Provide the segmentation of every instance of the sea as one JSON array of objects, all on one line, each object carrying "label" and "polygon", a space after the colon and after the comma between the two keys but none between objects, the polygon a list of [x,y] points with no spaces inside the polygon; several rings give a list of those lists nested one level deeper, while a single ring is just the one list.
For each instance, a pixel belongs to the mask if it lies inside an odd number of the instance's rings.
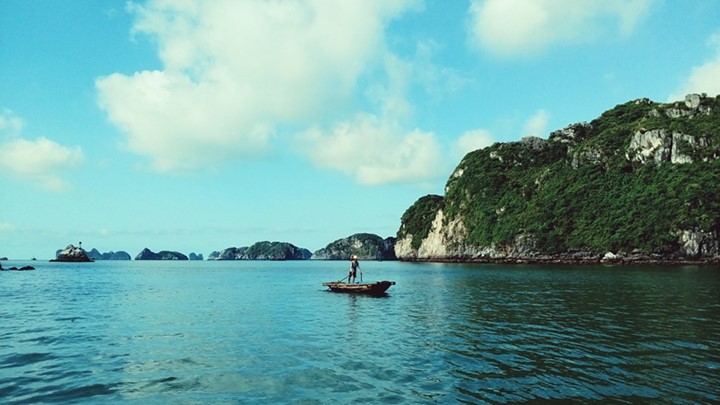
[{"label": "sea", "polygon": [[92,263],[2,262],[3,267],[33,265],[36,271],[0,271],[0,404],[69,403],[194,404],[363,404],[640,403],[697,404],[720,403],[720,268],[716,266],[559,266],[415,263],[360,261],[363,281],[391,280],[397,282],[381,297],[329,292],[320,283],[344,278],[349,263],[333,261],[99,261]]}]

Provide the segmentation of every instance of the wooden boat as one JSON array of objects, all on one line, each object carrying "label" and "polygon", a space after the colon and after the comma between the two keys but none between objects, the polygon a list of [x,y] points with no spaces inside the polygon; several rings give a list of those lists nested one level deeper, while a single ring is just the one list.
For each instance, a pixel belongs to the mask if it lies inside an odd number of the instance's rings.
[{"label": "wooden boat", "polygon": [[340,281],[326,282],[322,283],[322,285],[328,287],[330,291],[336,292],[359,293],[378,295],[383,294],[390,286],[395,285],[394,281],[382,280],[384,281],[380,281],[369,283],[345,283]]}]

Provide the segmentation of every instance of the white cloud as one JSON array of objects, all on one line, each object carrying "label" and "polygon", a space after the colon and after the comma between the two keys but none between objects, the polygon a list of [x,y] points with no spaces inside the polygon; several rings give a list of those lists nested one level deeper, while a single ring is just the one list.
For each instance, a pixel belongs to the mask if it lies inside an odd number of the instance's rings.
[{"label": "white cloud", "polygon": [[69,169],[75,169],[82,165],[84,159],[81,147],[66,147],[44,137],[41,137],[33,141],[22,139],[15,139],[0,145],[0,174],[7,174],[13,177],[32,182],[43,188],[55,191],[61,191],[70,187],[69,183],[62,179],[59,173]]},{"label": "white cloud", "polygon": [[620,35],[628,35],[632,33],[638,22],[653,4],[653,0],[472,0],[469,12],[469,21],[468,26],[470,41],[473,46],[503,57],[513,57],[539,54],[555,44],[566,44],[579,43],[613,36],[617,30]]},{"label": "white cloud", "polygon": [[383,116],[390,116],[399,119],[404,119],[413,115],[413,107],[407,100],[406,95],[413,79],[413,65],[409,62],[389,53],[384,56],[384,69],[387,79],[385,83],[379,81],[370,86],[367,92],[367,96],[372,103],[378,106]]},{"label": "white cloud", "polygon": [[694,93],[706,93],[712,96],[720,95],[720,32],[716,32],[708,40],[709,47],[714,48],[714,56],[709,60],[701,65],[694,67],[688,76],[679,87],[677,91],[668,98],[668,101],[673,101],[682,100],[687,94]]},{"label": "white cloud", "polygon": [[436,54],[444,48],[434,40],[419,41],[416,46],[416,51],[412,61],[412,76],[425,90],[430,95],[440,95],[457,91],[474,83],[474,78],[463,76],[459,70],[438,65],[434,61]]},{"label": "white cloud", "polygon": [[523,136],[531,136],[544,138],[547,134],[547,129],[549,117],[546,111],[541,109],[536,112],[525,124],[523,132]]},{"label": "white cloud", "polygon": [[[484,129],[475,129],[464,133],[456,140],[453,146],[453,158],[462,158],[468,153],[492,145],[495,141],[491,132]],[[543,138],[547,136],[547,129],[549,117],[545,110],[540,109],[531,117],[525,122],[522,132],[522,137],[531,136]]]},{"label": "white cloud", "polygon": [[456,157],[461,158],[470,152],[492,145],[494,142],[492,135],[489,131],[482,129],[478,129],[476,130],[468,131],[461,135],[456,142],[454,148]]},{"label": "white cloud", "polygon": [[369,71],[383,65],[385,50],[384,28],[388,21],[416,5],[414,0],[385,0],[342,2],[317,0],[260,2],[226,0],[208,1],[192,0],[177,2],[157,0],[142,6],[133,4],[129,9],[137,16],[133,32],[156,39],[163,70],[137,72],[133,75],[113,74],[96,80],[99,105],[107,112],[109,119],[127,135],[127,146],[131,151],[151,158],[155,169],[161,170],[190,169],[214,163],[263,153],[279,127],[309,124],[343,109],[355,92],[359,78]]},{"label": "white cloud", "polygon": [[13,111],[6,108],[0,109],[0,134],[5,133],[12,137],[18,136],[24,127],[24,123],[22,119],[16,115]]},{"label": "white cloud", "polygon": [[316,128],[301,134],[298,138],[302,152],[318,167],[342,172],[354,178],[361,184],[373,185],[403,182],[422,182],[430,178],[434,178],[443,173],[442,158],[439,145],[434,134],[415,130],[407,132],[401,130],[397,124],[370,114],[359,114],[354,120],[339,124],[330,131],[325,132]]}]

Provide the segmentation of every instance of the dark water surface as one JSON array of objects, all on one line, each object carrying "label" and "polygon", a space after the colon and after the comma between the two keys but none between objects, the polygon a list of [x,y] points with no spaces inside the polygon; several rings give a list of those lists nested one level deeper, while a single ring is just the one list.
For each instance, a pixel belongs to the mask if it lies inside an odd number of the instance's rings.
[{"label": "dark water surface", "polygon": [[[133,262],[77,264],[34,262],[36,272],[0,272],[0,403],[180,403],[500,403],[573,401],[587,403],[720,403],[720,268],[714,267],[564,267],[416,264],[385,262],[363,262],[364,279],[397,281],[386,297],[376,298],[326,292],[320,282],[343,278],[347,265],[341,262]],[[2,262],[4,267],[29,263]]]}]

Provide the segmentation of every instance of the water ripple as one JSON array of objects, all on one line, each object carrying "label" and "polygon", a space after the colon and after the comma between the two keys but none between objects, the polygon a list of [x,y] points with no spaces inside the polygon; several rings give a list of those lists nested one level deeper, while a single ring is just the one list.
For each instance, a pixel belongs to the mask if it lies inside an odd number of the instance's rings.
[{"label": "water ripple", "polygon": [[717,375],[720,368],[720,276],[709,269],[563,268],[363,263],[366,274],[398,281],[387,296],[379,298],[329,293],[319,283],[338,277],[336,263],[264,263],[254,262],[152,263],[133,262],[49,267],[24,275],[0,274],[0,398],[9,403],[121,402],[142,404],[185,403],[420,403],[617,402],[720,403]]}]

